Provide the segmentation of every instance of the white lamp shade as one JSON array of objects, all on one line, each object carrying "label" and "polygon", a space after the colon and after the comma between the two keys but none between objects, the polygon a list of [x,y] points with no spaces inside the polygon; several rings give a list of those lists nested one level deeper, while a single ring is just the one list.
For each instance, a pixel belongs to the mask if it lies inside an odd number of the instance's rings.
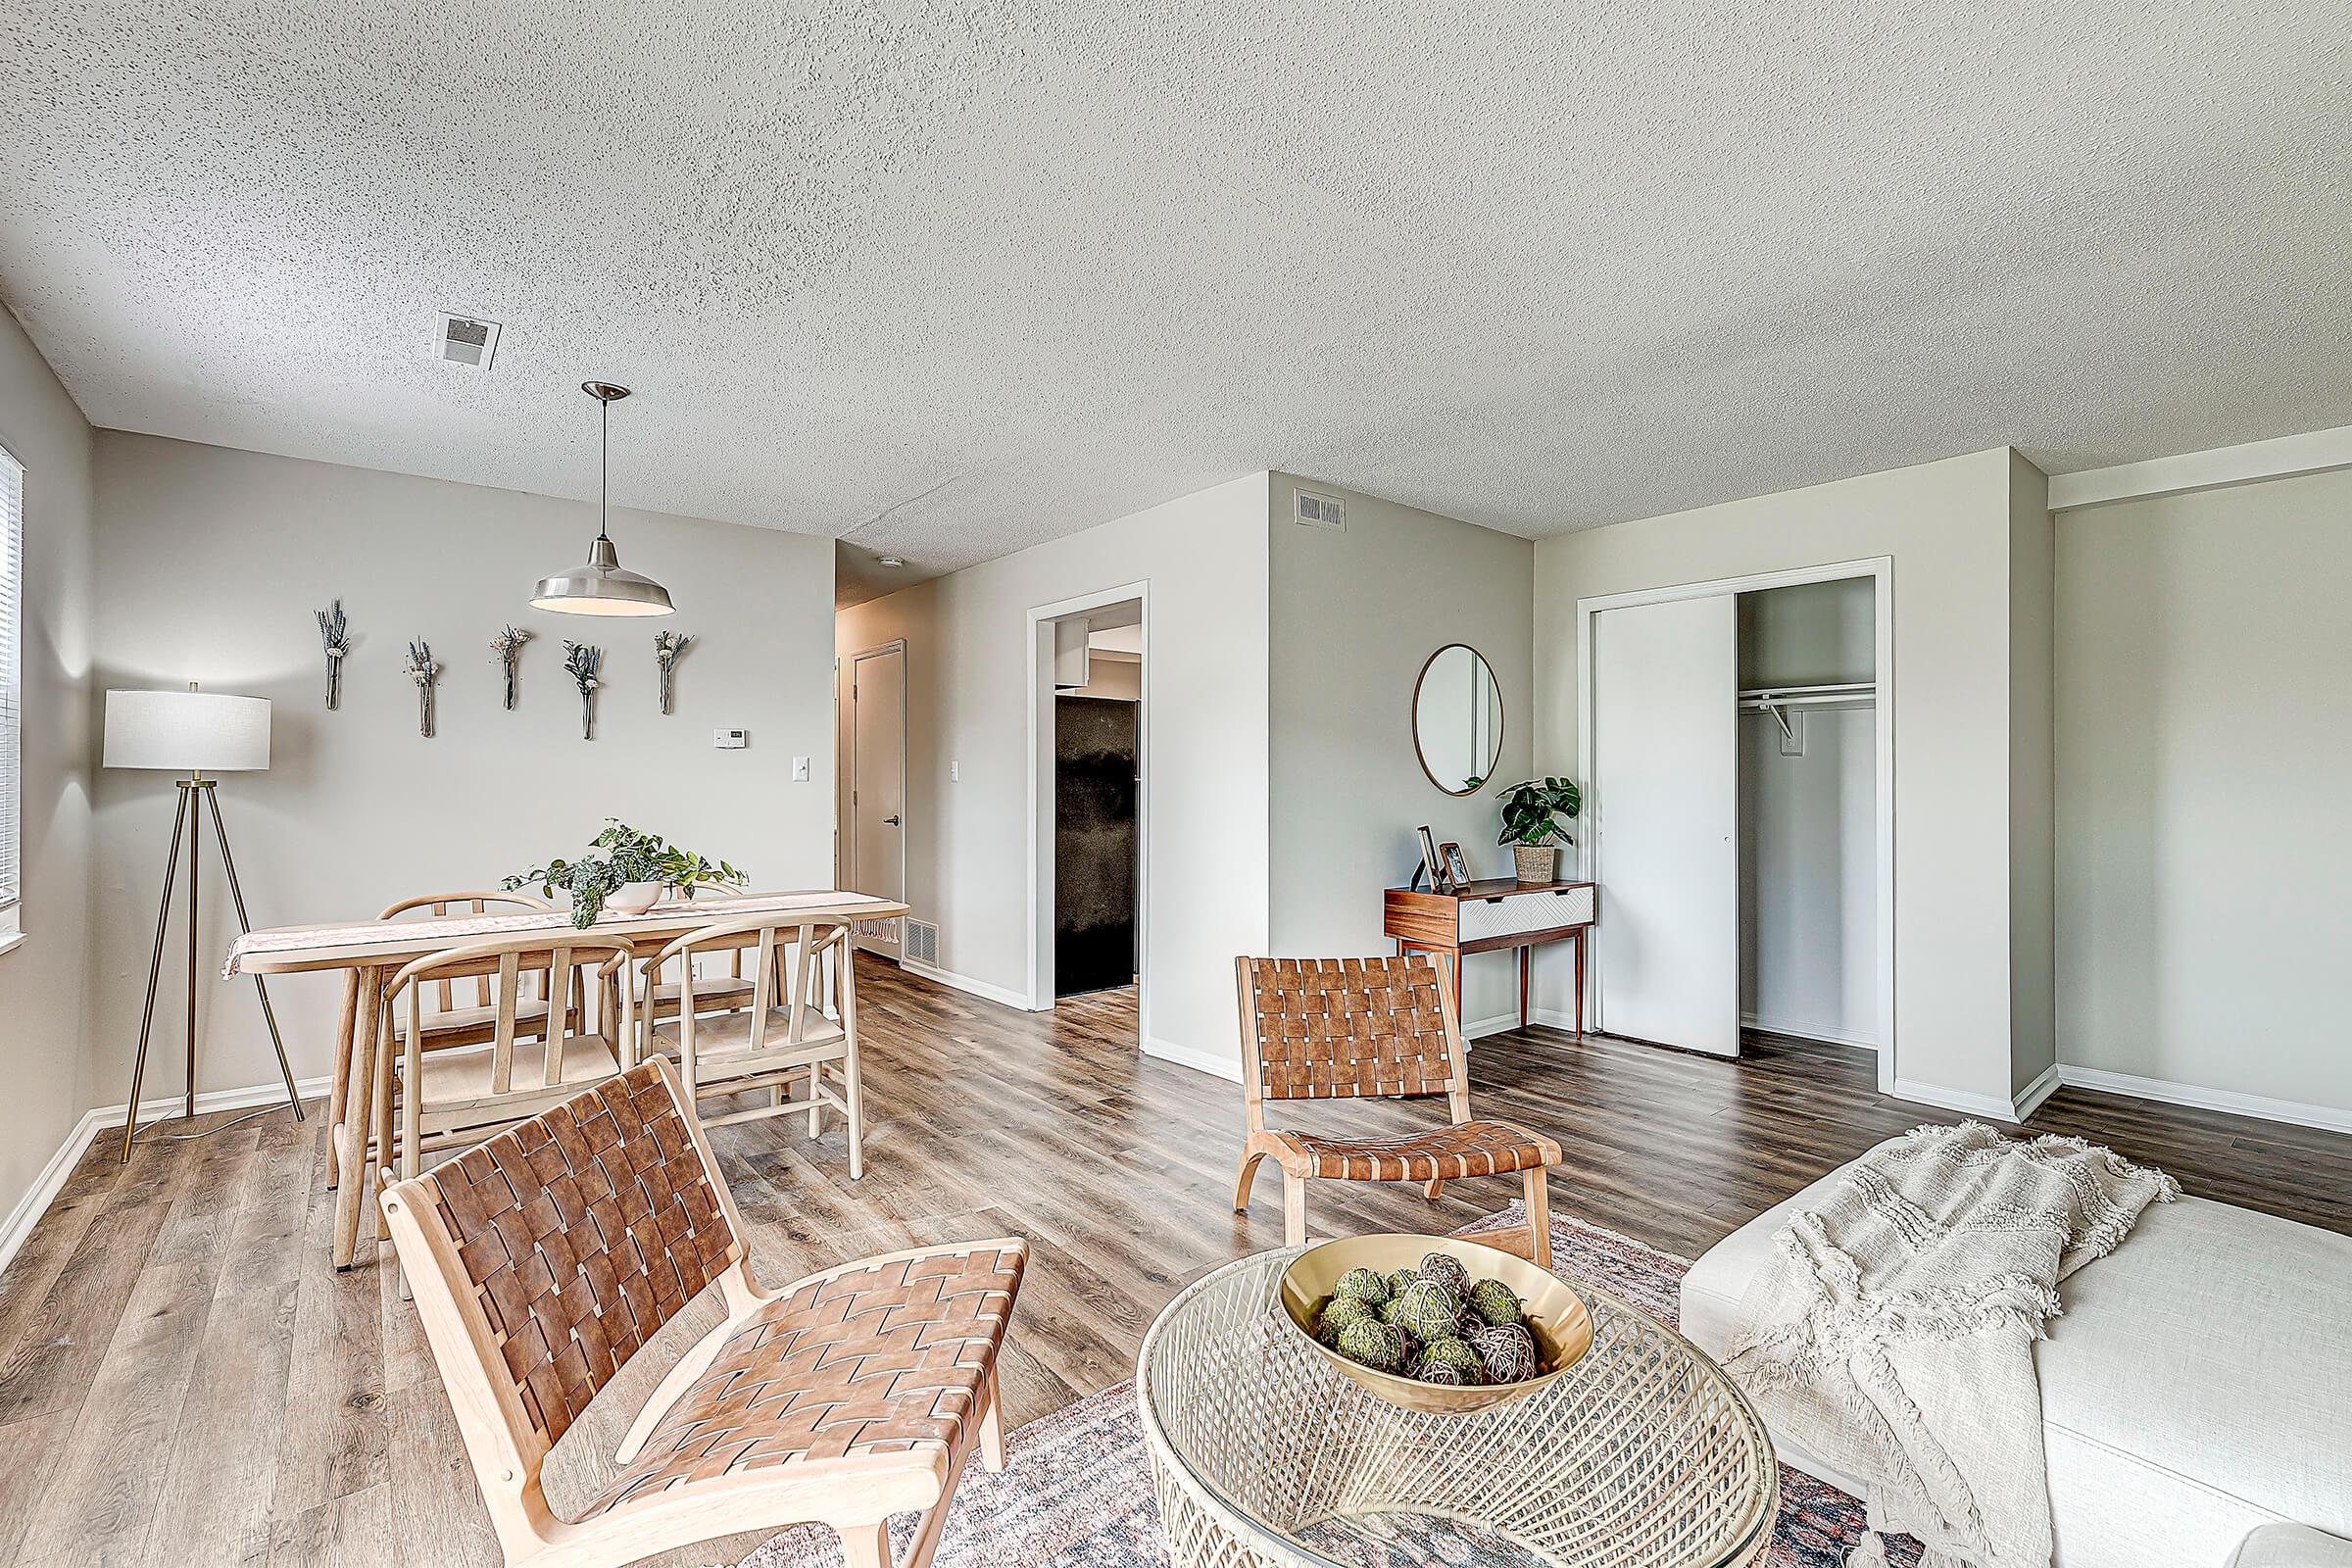
[{"label": "white lamp shade", "polygon": [[149,691],[116,690],[106,694],[103,765],[112,768],[147,768],[193,772],[264,770],[270,765],[270,705],[268,699],[188,691]]}]

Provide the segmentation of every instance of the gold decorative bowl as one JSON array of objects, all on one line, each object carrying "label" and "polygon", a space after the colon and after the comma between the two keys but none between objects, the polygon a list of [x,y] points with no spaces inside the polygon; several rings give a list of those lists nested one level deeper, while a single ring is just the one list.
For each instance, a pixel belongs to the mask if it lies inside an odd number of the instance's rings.
[{"label": "gold decorative bowl", "polygon": [[[1374,1396],[1400,1407],[1428,1413],[1466,1414],[1492,1409],[1524,1397],[1574,1365],[1591,1348],[1593,1324],[1586,1301],[1556,1276],[1510,1252],[1462,1238],[1377,1233],[1326,1242],[1307,1248],[1286,1269],[1279,1284],[1282,1308],[1291,1325],[1340,1371]],[[1474,1279],[1498,1278],[1520,1297],[1527,1325],[1538,1347],[1539,1375],[1516,1383],[1472,1387],[1432,1384],[1364,1366],[1320,1344],[1312,1331],[1340,1277],[1360,1266],[1386,1274],[1416,1268],[1429,1252],[1444,1252],[1459,1258]]]}]

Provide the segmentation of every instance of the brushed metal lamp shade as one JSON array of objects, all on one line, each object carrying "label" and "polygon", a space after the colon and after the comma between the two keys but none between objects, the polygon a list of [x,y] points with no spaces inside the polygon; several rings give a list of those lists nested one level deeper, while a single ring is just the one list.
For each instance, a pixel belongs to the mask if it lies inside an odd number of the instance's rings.
[{"label": "brushed metal lamp shade", "polygon": [[585,564],[539,580],[530,602],[531,608],[558,612],[614,616],[663,615],[673,612],[674,607],[666,590],[655,580],[620,566],[613,543],[600,531]]},{"label": "brushed metal lamp shade", "polygon": [[609,497],[609,434],[611,403],[629,396],[629,389],[603,381],[582,382],[582,390],[599,401],[602,419],[600,450],[600,528],[584,565],[540,579],[530,601],[532,608],[555,612],[607,616],[638,616],[669,614],[675,610],[667,591],[653,579],[620,566],[616,550],[606,531]]}]

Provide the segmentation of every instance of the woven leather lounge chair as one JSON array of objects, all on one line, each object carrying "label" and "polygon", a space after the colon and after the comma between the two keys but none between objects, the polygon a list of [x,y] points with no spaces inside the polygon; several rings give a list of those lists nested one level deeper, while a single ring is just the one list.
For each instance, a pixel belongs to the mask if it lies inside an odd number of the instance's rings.
[{"label": "woven leather lounge chair", "polygon": [[[1257,1162],[1270,1156],[1284,1175],[1285,1245],[1300,1246],[1306,1241],[1305,1185],[1310,1180],[1419,1182],[1433,1200],[1449,1179],[1520,1173],[1535,1263],[1550,1266],[1546,1172],[1563,1157],[1556,1142],[1508,1123],[1472,1118],[1465,1053],[1443,956],[1417,953],[1395,957],[1333,959],[1236,959],[1248,1133],[1234,1202],[1237,1213],[1246,1210]],[[1401,1138],[1339,1138],[1265,1127],[1265,1101],[1442,1095],[1446,1096],[1451,1124]]]},{"label": "woven leather lounge chair", "polygon": [[[751,1279],[740,1218],[666,1060],[639,1065],[383,1194],[384,1212],[509,1568],[607,1568],[722,1537],[816,1521],[837,1530],[849,1568],[888,1568],[891,1514],[925,1509],[906,1568],[928,1564],[964,1461],[976,1446],[991,1470],[1004,1465],[995,1363],[1027,1258],[1019,1238],[921,1249],[833,1267],[773,1292]],[[555,1516],[540,1486],[549,1449],[660,1327],[711,1285],[723,1292],[727,1319],[684,1355],[638,1414],[617,1455],[618,1472],[573,1520]]]}]

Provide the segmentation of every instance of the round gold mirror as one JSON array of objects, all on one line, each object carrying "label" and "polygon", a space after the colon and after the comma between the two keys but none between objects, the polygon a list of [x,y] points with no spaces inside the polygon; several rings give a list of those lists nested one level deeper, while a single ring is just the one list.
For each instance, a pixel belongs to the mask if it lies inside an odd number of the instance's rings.
[{"label": "round gold mirror", "polygon": [[1504,724],[1503,709],[1495,676],[1484,657],[1465,644],[1448,644],[1432,655],[1422,667],[1413,696],[1412,719],[1417,756],[1426,775],[1441,790],[1455,797],[1472,794],[1491,777],[1498,759]]}]

